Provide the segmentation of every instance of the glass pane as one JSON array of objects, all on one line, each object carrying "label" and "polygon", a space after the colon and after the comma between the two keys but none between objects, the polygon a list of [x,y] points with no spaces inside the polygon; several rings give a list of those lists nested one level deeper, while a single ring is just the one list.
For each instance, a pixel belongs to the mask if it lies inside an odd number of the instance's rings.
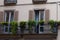
[{"label": "glass pane", "polygon": [[37,10],[35,10],[35,21],[38,22],[39,20],[39,11]]},{"label": "glass pane", "polygon": [[44,11],[39,11],[41,12],[40,15],[40,20],[43,20],[44,18]]},{"label": "glass pane", "polygon": [[9,22],[9,14],[10,13],[6,12],[6,22]]},{"label": "glass pane", "polygon": [[8,32],[8,27],[5,27],[5,32]]},{"label": "glass pane", "polygon": [[40,27],[40,32],[43,32],[44,30],[44,28],[42,27]]},{"label": "glass pane", "polygon": [[11,27],[9,27],[9,32],[11,32]]},{"label": "glass pane", "polygon": [[8,22],[11,21],[9,22],[13,21],[14,17],[14,11],[7,11],[5,12],[6,16],[5,14],[6,18],[6,22]]},{"label": "glass pane", "polygon": [[10,22],[13,21],[14,16],[14,12],[12,11],[11,13]]}]

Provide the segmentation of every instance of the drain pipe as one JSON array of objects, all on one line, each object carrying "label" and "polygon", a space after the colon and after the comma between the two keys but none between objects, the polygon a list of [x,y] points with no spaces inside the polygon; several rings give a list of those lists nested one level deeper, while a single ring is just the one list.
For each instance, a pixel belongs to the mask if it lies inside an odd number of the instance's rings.
[{"label": "drain pipe", "polygon": [[58,21],[58,1],[57,4],[57,9],[56,12],[57,10],[56,18],[57,16],[56,20]]}]

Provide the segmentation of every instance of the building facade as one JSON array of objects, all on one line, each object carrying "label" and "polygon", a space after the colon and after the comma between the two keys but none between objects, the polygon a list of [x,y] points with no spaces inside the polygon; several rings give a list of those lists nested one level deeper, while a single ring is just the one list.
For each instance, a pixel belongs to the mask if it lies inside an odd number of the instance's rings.
[{"label": "building facade", "polygon": [[[0,1],[0,22],[9,22],[10,23],[11,21],[17,21],[19,23],[20,21],[29,21],[29,20],[35,20],[37,23],[39,20],[44,20],[45,22],[48,22],[49,20],[54,20],[54,21],[60,20],[60,7],[59,6],[60,6],[60,3],[59,0],[2,0]],[[41,30],[40,29],[43,29],[43,27],[39,27],[39,29],[40,31],[39,32],[40,34],[33,34],[32,36],[31,34],[28,35],[28,34],[25,34],[23,35],[23,38],[21,38],[19,35],[18,37],[11,37],[11,35],[8,35],[9,31],[10,31],[10,27],[6,27],[5,25],[3,28],[0,28],[0,33],[1,35],[0,35],[1,37],[0,38],[1,38],[1,40],[29,40],[30,39],[30,40],[60,40],[59,36],[60,37],[59,33],[60,34],[60,31],[58,26],[58,34],[57,33],[49,33],[48,31],[45,31],[46,33],[44,33],[42,34]],[[7,32],[6,30],[8,30]],[[17,36],[17,35],[14,35]],[[47,33],[48,32],[48,33]],[[26,36],[27,35],[27,36]],[[35,37],[36,36],[36,37]],[[4,38],[4,39],[3,39]]]}]

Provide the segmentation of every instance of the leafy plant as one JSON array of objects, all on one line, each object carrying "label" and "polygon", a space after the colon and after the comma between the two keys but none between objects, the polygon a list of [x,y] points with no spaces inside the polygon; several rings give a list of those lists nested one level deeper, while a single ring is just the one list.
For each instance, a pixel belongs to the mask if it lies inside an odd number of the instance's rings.
[{"label": "leafy plant", "polygon": [[8,22],[1,22],[0,24],[3,25],[8,26]]},{"label": "leafy plant", "polygon": [[41,25],[45,24],[44,23],[43,19],[42,21],[41,19],[38,23]]},{"label": "leafy plant", "polygon": [[36,22],[31,20],[28,21],[28,25],[29,27],[28,26],[29,29],[30,34],[32,30],[32,27],[36,25]]},{"label": "leafy plant", "polygon": [[55,21],[54,20],[50,20],[48,23],[51,27],[51,31],[54,32]]},{"label": "leafy plant", "polygon": [[29,20],[28,23],[29,26],[35,26],[36,24],[36,22],[31,20]]},{"label": "leafy plant", "polygon": [[12,34],[16,34],[17,32],[18,23],[13,21],[13,22],[10,23],[11,27],[11,30]]},{"label": "leafy plant", "polygon": [[23,33],[25,29],[26,25],[26,22],[25,21],[21,21],[20,23],[21,33]]},{"label": "leafy plant", "polygon": [[54,26],[54,22],[55,24],[54,20],[51,20],[47,23],[52,26],[50,27],[53,28]]}]

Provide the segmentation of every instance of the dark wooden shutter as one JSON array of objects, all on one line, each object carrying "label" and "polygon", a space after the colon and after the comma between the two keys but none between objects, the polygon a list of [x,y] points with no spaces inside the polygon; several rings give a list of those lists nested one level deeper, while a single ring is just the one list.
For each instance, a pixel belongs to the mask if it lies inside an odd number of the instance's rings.
[{"label": "dark wooden shutter", "polygon": [[18,21],[18,11],[15,11],[14,14],[14,21]]},{"label": "dark wooden shutter", "polygon": [[4,12],[0,11],[0,22],[4,22]]},{"label": "dark wooden shutter", "polygon": [[48,23],[49,19],[49,10],[47,10],[49,9],[45,10],[45,23]]},{"label": "dark wooden shutter", "polygon": [[34,20],[35,15],[34,10],[30,10],[29,13],[29,20]]},{"label": "dark wooden shutter", "polygon": [[[4,12],[2,11],[0,11],[0,23],[3,22],[4,22]],[[0,35],[3,31],[3,28],[1,24],[0,27]]]}]

